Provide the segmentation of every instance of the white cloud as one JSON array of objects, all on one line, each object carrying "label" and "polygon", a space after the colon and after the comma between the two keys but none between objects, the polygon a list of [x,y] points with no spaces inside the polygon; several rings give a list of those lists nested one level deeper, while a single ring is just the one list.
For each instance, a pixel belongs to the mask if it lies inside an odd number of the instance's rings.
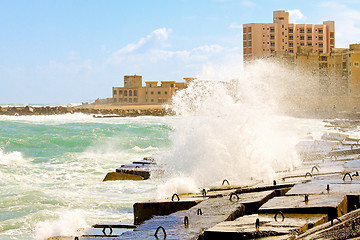
[{"label": "white cloud", "polygon": [[229,26],[230,29],[241,29],[244,27],[240,24],[239,24],[232,22]]},{"label": "white cloud", "polygon": [[289,11],[289,22],[294,23],[298,23],[298,21],[305,20],[306,18],[300,10],[296,9],[292,10],[287,10],[288,13]]},{"label": "white cloud", "polygon": [[114,54],[117,54],[130,53],[135,51],[146,44],[147,43],[152,40],[158,42],[165,41],[169,38],[168,37],[172,30],[171,29],[161,28],[160,28],[155,30],[146,36],[142,38],[136,43],[131,43],[122,48],[117,52]]},{"label": "white cloud", "polygon": [[322,11],[326,12],[330,19],[335,21],[335,46],[338,48],[345,48],[349,47],[349,44],[360,43],[360,11],[353,8],[347,5],[333,2],[324,2],[319,5],[319,7]]}]

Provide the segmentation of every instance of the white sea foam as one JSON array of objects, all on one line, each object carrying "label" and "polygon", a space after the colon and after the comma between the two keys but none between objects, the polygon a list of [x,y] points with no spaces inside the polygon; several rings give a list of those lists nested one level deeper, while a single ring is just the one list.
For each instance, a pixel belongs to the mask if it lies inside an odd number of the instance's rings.
[{"label": "white sea foam", "polygon": [[[285,127],[283,123],[287,121],[287,117],[280,117],[273,114],[277,109],[277,101],[287,90],[288,84],[282,83],[286,70],[273,63],[268,63],[260,61],[244,70],[239,69],[226,71],[226,74],[233,72],[238,75],[232,76],[229,81],[207,81],[197,80],[190,84],[187,89],[178,92],[173,99],[172,109],[180,116],[174,124],[175,132],[170,136],[173,146],[169,153],[163,155],[160,161],[166,165],[165,177],[170,179],[166,185],[170,185],[174,188],[167,187],[173,192],[187,187],[177,185],[175,179],[179,177],[193,179],[190,181],[183,181],[183,185],[188,185],[189,188],[215,185],[221,183],[223,179],[228,179],[231,184],[245,184],[251,181],[258,181],[269,182],[274,179],[276,170],[290,170],[301,163],[295,152],[295,145],[299,140],[290,126]],[[214,72],[207,70],[205,76],[209,78],[206,74]],[[291,77],[289,72],[285,77]]]},{"label": "white sea foam", "polygon": [[31,160],[32,159],[25,159],[21,152],[14,151],[12,152],[4,152],[0,147],[0,164],[3,165],[17,165],[22,164]]},{"label": "white sea foam", "polygon": [[35,227],[35,234],[36,240],[45,240],[50,237],[57,236],[72,236],[81,235],[81,232],[79,232],[79,229],[84,229],[90,227],[86,222],[82,216],[82,213],[78,210],[68,211],[62,214],[57,220],[49,221],[45,221],[37,223]]},{"label": "white sea foam", "polygon": [[145,148],[140,148],[139,146],[135,146],[131,149],[137,152],[144,152],[155,151],[159,149],[156,147],[149,146]]}]

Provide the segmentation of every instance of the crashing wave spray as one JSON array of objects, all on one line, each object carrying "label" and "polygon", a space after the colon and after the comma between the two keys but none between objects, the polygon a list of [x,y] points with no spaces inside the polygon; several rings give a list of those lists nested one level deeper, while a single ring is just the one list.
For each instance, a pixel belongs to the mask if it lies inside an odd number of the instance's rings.
[{"label": "crashing wave spray", "polygon": [[[175,130],[171,138],[173,145],[169,153],[163,155],[160,160],[165,166],[165,176],[170,180],[159,188],[159,193],[161,194],[193,190],[199,187],[218,185],[224,179],[228,179],[231,184],[245,185],[251,181],[258,181],[269,182],[273,180],[277,170],[290,170],[300,163],[294,148],[298,140],[292,133],[292,129],[286,129],[283,124],[287,119],[274,114],[278,109],[277,101],[289,91],[283,87],[292,86],[283,82],[294,78],[291,72],[277,64],[263,61],[257,61],[242,71],[235,80],[225,81],[211,81],[195,80],[185,89],[179,92],[174,96],[171,108],[179,116],[174,125]],[[210,76],[199,76],[201,78]]]}]

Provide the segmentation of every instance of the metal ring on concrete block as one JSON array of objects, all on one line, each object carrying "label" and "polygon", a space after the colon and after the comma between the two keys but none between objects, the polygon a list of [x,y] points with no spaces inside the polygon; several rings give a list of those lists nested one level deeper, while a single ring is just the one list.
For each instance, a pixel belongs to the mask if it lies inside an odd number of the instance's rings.
[{"label": "metal ring on concrete block", "polygon": [[309,202],[309,195],[307,194],[305,194],[305,198],[304,202],[306,203]]},{"label": "metal ring on concrete block", "polygon": [[[109,225],[108,225],[104,227],[102,231],[105,237],[106,236],[111,236],[113,231],[111,226]],[[110,229],[110,233],[108,234],[106,234],[106,229],[109,228]]]},{"label": "metal ring on concrete block", "polygon": [[330,191],[330,187],[328,183],[326,189],[328,191]]},{"label": "metal ring on concrete block", "polygon": [[318,173],[319,171],[319,170],[317,166],[313,166],[311,172],[312,173],[314,169],[316,169]]},{"label": "metal ring on concrete block", "polygon": [[240,198],[239,197],[237,193],[231,193],[229,199],[231,201],[232,201],[232,197],[235,196],[236,196],[238,202]]},{"label": "metal ring on concrete block", "polygon": [[79,238],[77,237],[75,237],[74,240],[79,240]]},{"label": "metal ring on concrete block", "polygon": [[184,224],[186,228],[189,224],[189,218],[190,217],[186,216],[184,218]]},{"label": "metal ring on concrete block", "polygon": [[353,180],[351,175],[349,174],[351,173],[345,173],[343,179],[344,182],[347,175],[350,177],[351,181]]},{"label": "metal ring on concrete block", "polygon": [[277,185],[276,180],[273,180],[273,185],[276,186]]},{"label": "metal ring on concrete block", "polygon": [[202,209],[200,207],[197,211],[197,215],[202,215]]},{"label": "metal ring on concrete block", "polygon": [[356,170],[355,174],[351,175],[354,176],[359,176],[358,170],[357,172]]},{"label": "metal ring on concrete block", "polygon": [[256,231],[259,231],[260,225],[260,221],[258,217],[256,220],[255,227],[256,227]]},{"label": "metal ring on concrete block", "polygon": [[282,221],[284,221],[285,217],[283,213],[280,211],[279,211],[275,214],[274,218],[276,222],[277,220],[277,216],[279,213],[282,217]]},{"label": "metal ring on concrete block", "polygon": [[205,197],[206,197],[206,189],[202,189],[201,193],[202,191],[202,196]]},{"label": "metal ring on concrete block", "polygon": [[164,239],[166,239],[166,233],[165,229],[161,226],[159,226],[156,230],[155,234],[154,235],[157,239],[158,237],[157,236],[159,229],[162,229],[164,234]]},{"label": "metal ring on concrete block", "polygon": [[334,219],[336,219],[340,222],[343,222],[338,218],[334,218],[332,219],[331,220],[331,225],[335,224],[333,222]]},{"label": "metal ring on concrete block", "polygon": [[309,172],[308,171],[305,175],[305,179],[308,175],[311,177],[312,177],[312,174]]},{"label": "metal ring on concrete block", "polygon": [[228,180],[226,179],[224,179],[222,183],[223,186],[226,181],[228,185],[230,185]]},{"label": "metal ring on concrete block", "polygon": [[179,202],[180,200],[180,199],[178,195],[179,194],[174,193],[171,200],[174,201],[174,197],[176,196]]}]

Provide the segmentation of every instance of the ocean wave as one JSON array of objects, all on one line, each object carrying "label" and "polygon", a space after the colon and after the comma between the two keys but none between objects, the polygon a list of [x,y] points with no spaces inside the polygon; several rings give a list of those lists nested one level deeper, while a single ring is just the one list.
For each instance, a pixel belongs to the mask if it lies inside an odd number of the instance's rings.
[{"label": "ocean wave", "polygon": [[160,150],[156,147],[154,147],[150,146],[145,148],[140,148],[139,146],[135,146],[131,149],[137,152],[144,152],[156,150]]},{"label": "ocean wave", "polygon": [[23,154],[20,152],[16,151],[7,153],[3,151],[4,150],[0,148],[0,165],[16,165],[23,164],[23,163],[31,161],[33,159],[30,159],[24,158]]}]

